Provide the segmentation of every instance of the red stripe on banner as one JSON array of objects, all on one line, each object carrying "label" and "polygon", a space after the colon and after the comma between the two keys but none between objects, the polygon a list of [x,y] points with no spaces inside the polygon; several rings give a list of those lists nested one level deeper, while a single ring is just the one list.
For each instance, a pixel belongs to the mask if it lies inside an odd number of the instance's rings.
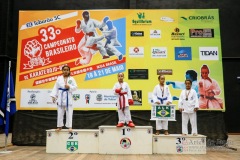
[{"label": "red stripe on banner", "polygon": [[[124,63],[126,62],[126,58],[124,57],[121,61],[117,60],[117,59],[105,62],[82,68],[73,70],[71,70],[71,76],[74,76],[89,72],[104,68],[111,66],[112,66]],[[33,84],[33,86],[39,85],[51,82],[56,80],[58,76],[62,75],[62,72],[61,74],[57,74],[47,77],[40,79],[35,80]],[[66,65],[69,65],[71,69],[72,68],[75,66],[75,62],[71,62]],[[25,76],[23,74],[21,78]]]}]

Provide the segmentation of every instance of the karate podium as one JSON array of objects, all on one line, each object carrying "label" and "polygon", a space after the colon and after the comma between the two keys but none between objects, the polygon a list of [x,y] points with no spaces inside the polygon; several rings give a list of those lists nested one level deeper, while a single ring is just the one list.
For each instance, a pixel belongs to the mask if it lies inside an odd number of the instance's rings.
[{"label": "karate podium", "polygon": [[168,135],[153,135],[153,154],[206,154],[206,136],[202,135],[194,136],[191,135],[183,136],[180,134],[172,134]]},{"label": "karate podium", "polygon": [[99,130],[93,130],[95,129],[90,130],[80,129],[74,129],[70,134],[67,129],[63,129],[57,133],[54,128],[49,130],[46,130],[47,134],[46,143],[46,152],[49,153],[98,153],[98,138]]},{"label": "karate podium", "polygon": [[175,104],[166,105],[158,104],[149,104],[152,106],[151,109],[151,119],[149,120],[161,120],[176,121],[176,115]]},{"label": "karate podium", "polygon": [[152,126],[137,126],[133,128],[127,127],[119,127],[119,128],[115,126],[99,126],[99,154],[152,154]]}]

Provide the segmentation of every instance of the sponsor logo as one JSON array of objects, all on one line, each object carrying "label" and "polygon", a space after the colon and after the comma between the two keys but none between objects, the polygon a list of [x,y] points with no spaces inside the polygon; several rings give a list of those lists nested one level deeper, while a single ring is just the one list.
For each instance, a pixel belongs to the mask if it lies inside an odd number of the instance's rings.
[{"label": "sponsor logo", "polygon": [[157,71],[157,75],[172,75],[173,72],[172,69],[158,69]]},{"label": "sponsor logo", "polygon": [[72,152],[76,151],[77,149],[78,151],[78,141],[67,141],[66,149]]},{"label": "sponsor logo", "polygon": [[128,149],[131,145],[131,140],[128,138],[122,138],[120,141],[120,146],[125,149]]},{"label": "sponsor logo", "polygon": [[73,94],[73,96],[72,97],[74,101],[76,101],[80,99],[80,94]]},{"label": "sponsor logo", "polygon": [[154,58],[167,58],[167,48],[165,47],[152,47],[151,50],[151,57]]},{"label": "sponsor logo", "polygon": [[31,94],[30,97],[30,101],[29,99],[28,104],[38,104],[38,101],[36,99],[36,94]]},{"label": "sponsor logo", "polygon": [[189,29],[189,37],[192,38],[213,38],[214,36],[214,29]]},{"label": "sponsor logo", "polygon": [[175,60],[192,60],[192,58],[191,47],[175,47]]},{"label": "sponsor logo", "polygon": [[204,22],[208,21],[209,22],[214,20],[216,18],[214,16],[210,15],[205,15],[207,16],[203,15],[204,16],[189,16],[187,17],[183,16],[179,17],[185,21],[204,21]]},{"label": "sponsor logo", "polygon": [[86,104],[89,104],[90,100],[90,94],[86,94],[85,97],[86,102],[85,100]]},{"label": "sponsor logo", "polygon": [[182,153],[183,151],[183,146],[182,145],[178,145],[176,146],[176,150],[178,153]]},{"label": "sponsor logo", "polygon": [[218,47],[199,47],[199,54],[200,60],[219,60],[219,56]]},{"label": "sponsor logo", "polygon": [[129,57],[144,57],[144,47],[129,47]]},{"label": "sponsor logo", "polygon": [[174,30],[175,31],[171,33],[171,39],[174,40],[185,40],[185,32],[180,32],[180,29],[179,28],[175,28]]},{"label": "sponsor logo", "polygon": [[173,19],[169,17],[161,17],[160,20],[166,22],[174,22],[174,19]]},{"label": "sponsor logo", "polygon": [[96,99],[98,101],[102,101],[103,98],[102,94],[97,94]]},{"label": "sponsor logo", "polygon": [[138,12],[137,14],[137,18],[139,19],[133,19],[132,22],[133,25],[151,25],[152,24],[152,20],[146,19],[145,17],[145,13],[143,12]]},{"label": "sponsor logo", "polygon": [[161,30],[150,30],[150,38],[161,38]]},{"label": "sponsor logo", "polygon": [[143,37],[144,36],[144,32],[142,31],[131,31],[130,34],[131,37]]}]

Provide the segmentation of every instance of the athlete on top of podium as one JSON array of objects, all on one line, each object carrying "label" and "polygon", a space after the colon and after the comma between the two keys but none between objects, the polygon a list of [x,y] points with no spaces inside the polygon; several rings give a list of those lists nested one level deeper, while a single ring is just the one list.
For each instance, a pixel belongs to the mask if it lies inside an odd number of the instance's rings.
[{"label": "athlete on top of podium", "polygon": [[124,77],[124,73],[120,72],[122,73],[118,73],[118,82],[115,83],[113,89],[113,93],[118,96],[117,97],[118,117],[119,119],[117,126],[118,127],[123,127],[126,121],[129,127],[135,127],[134,123],[132,122],[131,115],[129,107],[129,105],[133,105],[133,101],[131,91],[129,86],[128,83],[123,81]]},{"label": "athlete on top of podium", "polygon": [[178,104],[179,108],[179,111],[182,112],[182,135],[187,135],[188,133],[188,122],[190,118],[190,121],[192,130],[192,134],[193,136],[197,136],[197,121],[196,112],[199,108],[199,103],[197,94],[195,90],[193,89],[191,89],[192,83],[193,82],[189,79],[186,79],[185,82],[186,89],[182,90],[181,94],[180,95]]},{"label": "athlete on top of podium", "polygon": [[[158,104],[164,104],[168,105],[172,103],[172,97],[168,86],[164,84],[165,82],[165,76],[163,75],[159,75],[158,78],[159,84],[157,84],[154,88],[152,96],[153,102],[153,103]],[[160,134],[160,130],[164,130],[164,134],[167,135],[169,135],[168,130],[168,121],[166,120],[156,120],[156,135],[158,135]]]},{"label": "athlete on top of podium", "polygon": [[63,122],[64,114],[66,109],[66,126],[69,130],[69,132],[72,132],[72,118],[73,114],[72,97],[72,92],[77,90],[77,85],[74,78],[70,76],[70,67],[66,65],[65,64],[62,68],[63,75],[58,77],[53,89],[50,95],[52,98],[53,103],[57,102],[57,127],[56,131],[60,131],[64,125]]}]

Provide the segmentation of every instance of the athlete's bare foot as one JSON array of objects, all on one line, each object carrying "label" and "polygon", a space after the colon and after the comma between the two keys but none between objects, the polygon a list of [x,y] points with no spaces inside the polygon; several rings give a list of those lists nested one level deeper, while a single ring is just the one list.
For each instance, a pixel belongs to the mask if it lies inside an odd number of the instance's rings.
[{"label": "athlete's bare foot", "polygon": [[61,131],[61,129],[63,128],[59,127],[58,128],[54,130],[57,132]]},{"label": "athlete's bare foot", "polygon": [[71,132],[72,132],[72,128],[69,128],[68,131]]}]

